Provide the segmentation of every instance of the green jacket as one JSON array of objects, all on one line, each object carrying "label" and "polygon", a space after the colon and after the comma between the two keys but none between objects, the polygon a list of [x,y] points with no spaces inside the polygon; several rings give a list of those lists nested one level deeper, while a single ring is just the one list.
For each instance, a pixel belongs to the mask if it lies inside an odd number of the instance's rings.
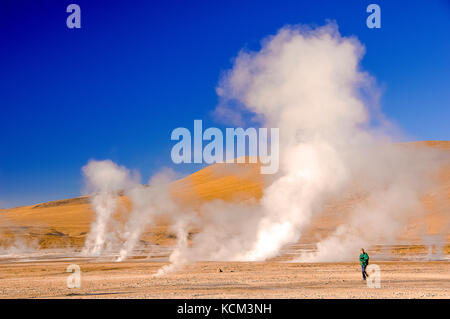
[{"label": "green jacket", "polygon": [[367,253],[362,253],[364,254],[360,254],[359,258],[361,265],[363,265],[367,266],[369,262],[369,257]]}]

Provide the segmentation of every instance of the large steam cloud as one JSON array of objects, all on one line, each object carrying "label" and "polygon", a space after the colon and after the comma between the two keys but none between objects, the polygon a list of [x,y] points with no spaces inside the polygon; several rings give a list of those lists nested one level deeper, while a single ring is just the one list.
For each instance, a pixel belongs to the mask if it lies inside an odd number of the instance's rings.
[{"label": "large steam cloud", "polygon": [[[86,252],[99,253],[108,242],[106,228],[116,207],[118,189],[123,189],[131,202],[132,210],[121,234],[122,239],[119,260],[124,260],[134,248],[145,227],[159,214],[169,217],[173,231],[177,233],[178,243],[170,258],[171,264],[161,269],[159,275],[196,260],[234,260],[261,261],[276,256],[284,245],[297,242],[315,214],[319,214],[328,199],[337,196],[350,187],[364,196],[364,200],[350,213],[349,219],[330,236],[317,243],[317,251],[300,256],[301,261],[334,261],[345,260],[362,246],[394,240],[406,220],[420,209],[419,197],[427,186],[429,173],[436,163],[432,154],[393,145],[389,134],[390,128],[373,106],[374,79],[361,70],[360,63],[365,48],[354,38],[341,37],[334,23],[314,29],[288,26],[263,41],[261,49],[256,52],[240,52],[234,62],[233,68],[224,75],[217,89],[221,102],[216,112],[242,121],[242,114],[253,113],[263,126],[280,128],[280,171],[266,188],[260,201],[240,203],[211,202],[203,205],[195,211],[187,211],[172,200],[166,186],[153,186],[129,185],[130,178],[125,169],[108,162],[92,162],[83,170],[97,192],[92,201],[97,218],[86,243]],[[194,228],[199,231],[192,239],[192,245],[188,245],[187,234]],[[104,179],[103,170],[109,170],[113,177]]]}]

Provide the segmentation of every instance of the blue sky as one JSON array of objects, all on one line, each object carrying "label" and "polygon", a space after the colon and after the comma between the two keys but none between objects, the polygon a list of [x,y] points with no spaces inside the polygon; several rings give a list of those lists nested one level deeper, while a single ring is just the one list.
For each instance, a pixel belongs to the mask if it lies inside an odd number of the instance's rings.
[{"label": "blue sky", "polygon": [[[242,48],[258,49],[262,39],[287,24],[323,25],[327,19],[335,20],[344,36],[355,35],[367,48],[361,66],[375,76],[383,91],[382,104],[385,114],[402,128],[410,140],[450,140],[450,2],[445,0],[417,1],[323,1],[262,1],[247,0],[181,1],[83,1],[8,0],[0,2],[0,33],[1,39],[0,64],[0,208],[78,196],[83,186],[80,168],[90,159],[110,159],[140,172],[144,182],[162,166],[170,166],[171,132],[176,127],[193,127],[193,119],[203,119],[205,126],[219,126],[210,114],[218,102],[215,88],[222,72],[232,67],[232,60]],[[368,15],[365,9],[372,2],[381,6],[382,29],[367,29],[365,22]],[[82,29],[66,28],[66,8],[72,2],[81,6]],[[199,167],[181,168],[187,173]]]}]

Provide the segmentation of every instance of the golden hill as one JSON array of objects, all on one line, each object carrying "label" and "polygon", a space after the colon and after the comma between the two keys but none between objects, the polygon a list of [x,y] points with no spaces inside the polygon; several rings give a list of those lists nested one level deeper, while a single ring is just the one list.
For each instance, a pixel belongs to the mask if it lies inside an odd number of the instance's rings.
[{"label": "golden hill", "polygon": [[[81,247],[89,230],[93,215],[88,197],[79,197],[0,211],[0,246],[8,247],[16,238],[35,242],[42,248],[71,246],[76,247]],[[215,164],[182,179],[176,181],[171,184],[171,191],[173,196],[190,205],[196,205],[203,202],[215,199],[221,199],[227,201],[238,201],[250,198],[259,199],[262,195],[262,191],[264,183],[263,175],[259,174],[259,164]],[[407,225],[405,237],[412,242],[420,242],[420,235],[425,226],[427,234],[446,233],[446,242],[450,241],[448,233],[449,228],[450,198],[450,164],[442,168],[439,175],[439,186],[423,195],[422,201],[426,212],[425,219],[413,220]],[[323,212],[315,217],[309,229],[300,240],[304,243],[311,242],[332,232],[340,222],[346,211],[361,199],[355,195],[343,198],[327,204]],[[143,239],[162,245],[169,245],[175,242],[174,236],[168,233],[166,225],[163,220],[144,233]],[[450,141],[427,141],[423,142],[406,143],[407,146],[418,147],[430,147],[450,151]],[[127,199],[122,196],[122,200],[126,205]]]}]

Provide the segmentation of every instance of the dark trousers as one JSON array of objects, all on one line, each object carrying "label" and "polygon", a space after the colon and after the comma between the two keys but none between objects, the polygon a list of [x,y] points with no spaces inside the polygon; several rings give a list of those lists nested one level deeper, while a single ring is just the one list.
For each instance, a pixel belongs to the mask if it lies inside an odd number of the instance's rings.
[{"label": "dark trousers", "polygon": [[362,267],[362,272],[363,280],[366,280],[366,266],[368,265],[361,265]]}]

